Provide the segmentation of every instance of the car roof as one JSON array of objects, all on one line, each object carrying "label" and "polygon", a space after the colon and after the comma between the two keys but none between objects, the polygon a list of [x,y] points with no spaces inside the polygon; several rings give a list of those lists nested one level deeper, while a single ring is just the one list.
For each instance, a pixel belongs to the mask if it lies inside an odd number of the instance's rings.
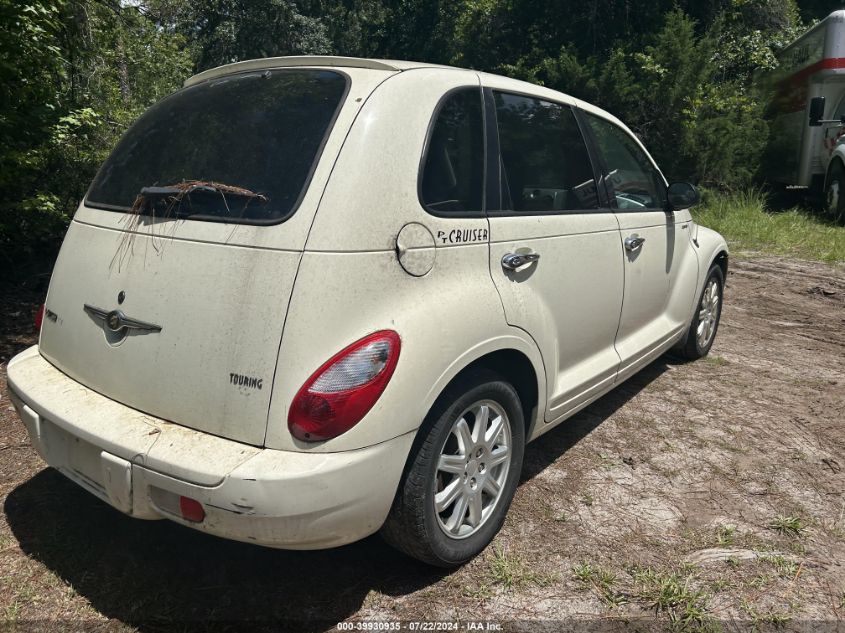
[{"label": "car roof", "polygon": [[304,67],[357,68],[392,72],[400,72],[422,68],[430,68],[477,73],[483,84],[485,78],[494,78],[500,84],[505,80],[511,89],[525,93],[536,93],[545,92],[549,95],[562,95],[584,109],[619,122],[615,117],[591,104],[575,99],[569,95],[527,82],[481,71],[445,65],[403,60],[363,58],[337,56],[289,56],[247,60],[221,66],[204,71],[191,77],[184,82],[185,88],[206,80],[239,72],[252,71],[270,68]]},{"label": "car roof", "polygon": [[323,67],[356,68],[396,72],[419,68],[455,68],[449,66],[410,61],[379,59],[372,59],[336,56],[287,56],[248,60],[229,64],[207,70],[191,77],[184,82],[184,86],[190,86],[205,80],[233,73],[271,68],[307,66]]}]

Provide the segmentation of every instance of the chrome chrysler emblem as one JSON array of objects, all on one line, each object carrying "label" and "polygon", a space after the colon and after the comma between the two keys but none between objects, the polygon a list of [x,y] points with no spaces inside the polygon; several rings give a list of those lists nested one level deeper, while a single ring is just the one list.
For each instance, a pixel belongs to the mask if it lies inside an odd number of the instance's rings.
[{"label": "chrome chrysler emblem", "polygon": [[121,312],[116,310],[107,314],[105,320],[106,326],[111,330],[115,332],[119,331],[123,326],[123,316]]},{"label": "chrome chrysler emblem", "polygon": [[120,310],[107,311],[88,304],[84,304],[84,311],[101,322],[107,329],[115,333],[125,330],[134,330],[146,332],[158,332],[162,330],[161,326],[151,323],[142,321],[128,317]]}]

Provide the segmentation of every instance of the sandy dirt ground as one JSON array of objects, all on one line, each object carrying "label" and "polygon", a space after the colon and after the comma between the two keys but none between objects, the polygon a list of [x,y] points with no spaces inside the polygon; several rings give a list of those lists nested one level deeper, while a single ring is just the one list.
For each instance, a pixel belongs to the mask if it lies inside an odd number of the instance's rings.
[{"label": "sandy dirt ground", "polygon": [[400,622],[457,621],[463,630],[476,621],[503,630],[845,630],[845,271],[825,265],[778,258],[750,257],[732,262],[721,329],[709,358],[687,365],[663,358],[576,416],[527,447],[524,475],[505,526],[490,549],[453,573],[430,569],[391,550],[377,536],[341,549],[318,552],[284,552],[224,541],[165,522],[141,522],[121,515],[48,468],[33,451],[5,393],[5,365],[11,355],[33,343],[32,314],[40,294],[26,289],[0,292],[0,586],[0,630],[337,630],[336,623]]}]

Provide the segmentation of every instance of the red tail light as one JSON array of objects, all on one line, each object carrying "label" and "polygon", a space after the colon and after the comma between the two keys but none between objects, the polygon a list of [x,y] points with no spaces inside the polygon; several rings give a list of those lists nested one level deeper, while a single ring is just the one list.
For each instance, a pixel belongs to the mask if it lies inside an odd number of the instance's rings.
[{"label": "red tail light", "polygon": [[288,421],[289,430],[298,439],[311,442],[330,439],[344,433],[360,421],[377,401],[389,382],[397,363],[400,350],[400,337],[395,331],[385,330],[370,335],[354,343],[338,353],[313,373],[296,395],[291,405]]},{"label": "red tail light", "polygon": [[203,506],[198,501],[181,495],[179,499],[180,507],[180,511],[182,518],[188,521],[198,523],[202,522],[205,517],[205,512]]},{"label": "red tail light", "polygon": [[36,313],[34,319],[35,323],[35,327],[38,332],[40,332],[42,325],[45,311],[46,307],[46,304],[41,304]]}]

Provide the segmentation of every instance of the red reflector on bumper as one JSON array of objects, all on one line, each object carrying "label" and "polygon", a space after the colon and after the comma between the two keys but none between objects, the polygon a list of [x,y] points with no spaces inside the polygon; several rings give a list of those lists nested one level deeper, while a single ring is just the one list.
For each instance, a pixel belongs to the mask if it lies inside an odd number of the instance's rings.
[{"label": "red reflector on bumper", "polygon": [[205,512],[203,506],[198,501],[184,496],[180,496],[179,505],[180,503],[180,512],[183,519],[189,521],[198,523],[203,521],[205,517]]}]

